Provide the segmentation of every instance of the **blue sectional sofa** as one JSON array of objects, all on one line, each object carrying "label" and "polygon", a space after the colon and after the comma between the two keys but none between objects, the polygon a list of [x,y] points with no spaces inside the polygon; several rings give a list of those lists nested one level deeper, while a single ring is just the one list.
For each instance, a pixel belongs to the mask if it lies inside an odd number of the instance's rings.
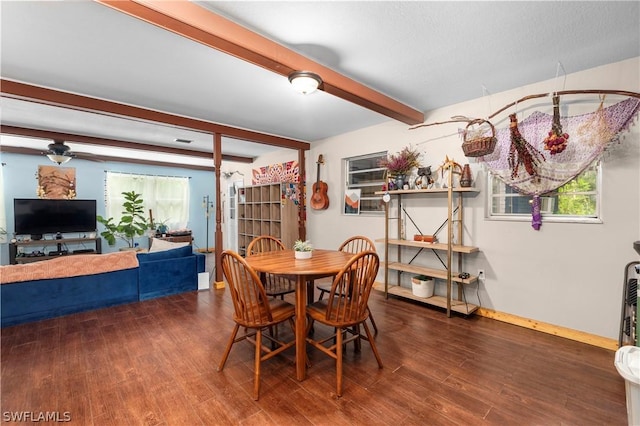
[{"label": "blue sectional sofa", "polygon": [[[115,269],[113,259],[119,256],[115,253],[104,255],[79,255],[39,262],[40,265],[15,265],[1,266],[0,274],[6,275],[0,286],[1,320],[2,327],[61,316],[63,315],[175,294],[198,289],[198,273],[205,271],[205,254],[193,253],[191,245],[180,248],[158,252],[120,255],[129,258],[128,263],[123,263],[123,269]],[[99,259],[95,256],[104,256],[115,270],[95,273],[85,271],[80,276],[77,272],[81,264],[87,264],[89,260]],[[7,276],[13,275],[20,267],[25,279],[14,282],[7,282]],[[61,270],[68,271],[69,276],[61,276]]]}]

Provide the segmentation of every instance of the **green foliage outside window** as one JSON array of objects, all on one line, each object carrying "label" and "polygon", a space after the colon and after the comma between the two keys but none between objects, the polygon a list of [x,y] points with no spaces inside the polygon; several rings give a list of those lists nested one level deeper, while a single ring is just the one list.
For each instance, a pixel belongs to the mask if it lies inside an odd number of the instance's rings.
[{"label": "green foliage outside window", "polygon": [[593,167],[586,170],[576,178],[559,188],[558,189],[558,203],[557,214],[576,216],[592,216],[596,214],[596,202],[595,193],[597,189],[597,172]]}]

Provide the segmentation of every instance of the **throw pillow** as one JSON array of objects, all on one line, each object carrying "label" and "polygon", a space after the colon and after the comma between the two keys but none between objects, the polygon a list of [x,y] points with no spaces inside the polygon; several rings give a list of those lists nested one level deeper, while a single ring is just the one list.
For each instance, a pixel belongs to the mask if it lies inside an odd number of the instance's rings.
[{"label": "throw pillow", "polygon": [[142,253],[137,253],[138,260],[140,264],[147,262],[151,262],[156,261],[173,259],[187,257],[193,255],[193,251],[191,246],[185,246],[179,248],[161,251]]},{"label": "throw pillow", "polygon": [[152,238],[151,246],[148,252],[155,252],[169,250],[182,247],[189,245],[189,242],[180,242],[176,243],[167,241],[162,239]]}]

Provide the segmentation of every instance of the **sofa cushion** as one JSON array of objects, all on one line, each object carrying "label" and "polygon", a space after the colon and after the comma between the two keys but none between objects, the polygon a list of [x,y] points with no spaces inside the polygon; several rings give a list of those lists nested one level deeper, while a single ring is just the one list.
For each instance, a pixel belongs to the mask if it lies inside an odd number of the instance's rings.
[{"label": "sofa cushion", "polygon": [[169,250],[153,252],[145,253],[138,253],[138,262],[147,262],[161,260],[165,260],[174,258],[190,256],[194,253],[191,245],[185,246]]}]

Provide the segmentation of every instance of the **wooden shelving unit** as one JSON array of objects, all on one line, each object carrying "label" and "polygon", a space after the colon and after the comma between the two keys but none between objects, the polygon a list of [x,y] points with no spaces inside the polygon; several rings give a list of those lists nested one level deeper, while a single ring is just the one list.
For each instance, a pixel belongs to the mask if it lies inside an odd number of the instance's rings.
[{"label": "wooden shelving unit", "polygon": [[[383,285],[376,285],[374,289],[385,292],[385,297],[391,295],[412,300],[446,309],[448,317],[452,311],[467,315],[477,310],[478,306],[465,301],[463,286],[476,282],[478,278],[474,274],[464,279],[458,276],[463,269],[463,259],[465,255],[471,254],[479,251],[478,247],[464,245],[462,241],[463,235],[463,199],[465,194],[478,193],[477,189],[464,187],[452,188],[450,177],[448,188],[405,190],[383,191],[375,192],[379,195],[389,194],[392,198],[385,204],[385,238],[376,240],[385,244],[385,276]],[[447,195],[448,214],[446,219],[447,229],[447,241],[432,243],[394,238],[390,238],[390,219],[397,219],[397,236],[401,235],[401,222],[400,217],[389,218],[390,203],[397,202],[399,215],[402,211],[403,196],[426,196],[443,193]],[[415,296],[410,289],[400,286],[401,273],[409,273],[417,275],[424,275],[446,281],[447,295],[424,298]],[[426,250],[445,253],[447,258],[444,269],[436,269],[403,262],[403,247],[416,248],[420,252]],[[397,271],[397,277],[395,285],[390,283],[390,271]],[[390,259],[390,247],[396,247],[395,261]],[[457,290],[457,296],[453,298],[453,287],[455,283]],[[458,238],[455,242],[454,231]]]},{"label": "wooden shelving unit", "polygon": [[[24,241],[20,241],[9,244],[9,258],[10,264],[20,264],[36,262],[61,257],[57,255],[50,256],[46,254],[47,247],[66,246],[76,247],[79,249],[85,249],[87,244],[91,245],[95,248],[93,253],[101,254],[101,237],[94,238],[74,238],[52,239],[48,239]],[[40,248],[44,255],[38,256],[29,256],[28,248]],[[25,247],[25,254],[19,254],[18,252],[18,247]],[[70,247],[68,252],[65,256],[81,253],[74,253]],[[92,253],[90,252],[84,252],[83,254]]]},{"label": "wooden shelving unit", "polygon": [[270,235],[280,239],[286,247],[292,247],[294,242],[298,237],[298,207],[295,203],[284,196],[285,184],[275,183],[274,184],[258,185],[239,188],[237,204],[238,212],[238,241],[239,253],[244,256],[248,244],[256,237],[262,235]]}]

